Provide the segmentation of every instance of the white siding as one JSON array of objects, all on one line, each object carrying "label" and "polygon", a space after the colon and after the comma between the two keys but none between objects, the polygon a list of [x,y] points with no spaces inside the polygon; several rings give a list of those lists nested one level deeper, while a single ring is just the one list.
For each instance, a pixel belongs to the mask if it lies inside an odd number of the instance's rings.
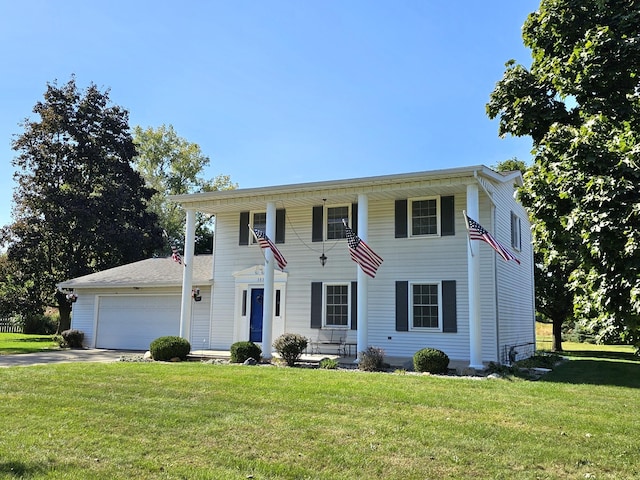
[{"label": "white siding", "polygon": [[[393,193],[383,200],[370,198],[367,244],[385,259],[375,279],[369,279],[368,317],[369,333],[368,344],[383,348],[388,357],[410,359],[417,350],[426,347],[442,349],[452,360],[469,361],[468,284],[467,261],[468,238],[462,212],[466,207],[466,188],[462,182],[438,186],[439,195],[455,195],[455,236],[395,239],[395,206]],[[530,341],[533,329],[533,302],[530,239],[525,212],[512,198],[512,186],[508,184],[491,184],[493,204],[485,190],[480,188],[480,223],[506,245],[510,245],[510,210],[522,213],[522,251],[518,255],[523,265],[503,261],[485,242],[479,242],[481,294],[482,356],[484,362],[499,361],[506,342]],[[323,268],[318,258],[322,252],[322,242],[312,242],[312,203],[300,207],[301,202],[277,202],[277,208],[286,208],[286,243],[277,245],[288,261],[282,317],[274,321],[274,339],[282,332],[298,333],[313,339],[318,338],[318,330],[310,328],[311,282],[356,282],[358,266],[350,259],[345,240],[324,242],[327,264]],[[247,318],[241,315],[242,290],[252,285],[237,285],[234,274],[264,263],[262,251],[255,245],[239,246],[238,241],[240,207],[237,212],[217,214],[216,219],[214,290],[211,307],[211,348],[226,349],[235,341],[245,340]],[[395,324],[395,281],[422,282],[439,282],[454,279],[457,293],[457,333],[415,331],[397,332]],[[356,342],[357,331],[348,330],[348,342]],[[320,194],[316,205],[323,204]],[[432,188],[425,196],[435,194]],[[358,197],[354,191],[352,202]]]},{"label": "white siding", "polygon": [[505,355],[511,346],[517,345],[516,349],[519,353],[518,358],[529,356],[535,351],[535,312],[533,282],[533,256],[530,225],[526,212],[522,206],[513,200],[513,186],[509,184],[501,184],[495,195],[497,204],[496,215],[499,240],[511,249],[511,212],[516,213],[521,220],[521,251],[513,250],[520,261],[520,265],[512,261],[506,262],[499,258],[496,265],[497,279],[497,290],[498,317],[500,329],[499,338],[499,355],[502,362],[508,361]]},{"label": "white siding", "polygon": [[[85,334],[85,345],[89,347],[96,347],[96,331],[98,310],[97,299],[99,295],[127,295],[129,298],[137,294],[146,297],[156,295],[162,296],[173,295],[180,295],[181,289],[165,287],[159,288],[149,287],[136,289],[128,288],[76,288],[75,292],[78,296],[78,300],[73,304],[72,315],[72,328],[82,330]],[[202,349],[203,339],[209,349],[210,321],[210,308],[211,286],[197,286],[201,289],[202,301],[193,303],[191,333],[190,341],[193,349]]]}]

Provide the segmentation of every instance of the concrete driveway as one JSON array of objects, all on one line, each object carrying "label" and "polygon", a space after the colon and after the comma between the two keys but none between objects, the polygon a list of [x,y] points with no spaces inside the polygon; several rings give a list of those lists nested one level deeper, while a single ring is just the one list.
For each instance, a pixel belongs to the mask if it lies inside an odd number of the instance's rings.
[{"label": "concrete driveway", "polygon": [[8,355],[0,355],[0,367],[25,366],[58,363],[83,362],[114,362],[119,360],[122,355],[137,353],[138,352],[97,349],[81,349],[75,350],[58,350],[32,353]]}]

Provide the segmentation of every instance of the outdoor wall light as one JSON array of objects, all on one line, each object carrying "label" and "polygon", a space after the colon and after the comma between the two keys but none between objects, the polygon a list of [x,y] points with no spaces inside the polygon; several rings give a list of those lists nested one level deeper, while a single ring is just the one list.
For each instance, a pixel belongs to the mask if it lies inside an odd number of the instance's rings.
[{"label": "outdoor wall light", "polygon": [[198,288],[196,288],[192,290],[192,296],[194,300],[194,301],[198,302],[201,301],[202,298],[200,294],[200,289]]}]

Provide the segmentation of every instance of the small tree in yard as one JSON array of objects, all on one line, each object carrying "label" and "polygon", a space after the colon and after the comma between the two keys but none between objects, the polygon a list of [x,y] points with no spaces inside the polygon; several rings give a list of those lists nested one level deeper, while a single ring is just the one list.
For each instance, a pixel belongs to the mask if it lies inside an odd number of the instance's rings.
[{"label": "small tree in yard", "polygon": [[276,339],[273,346],[288,366],[294,366],[296,362],[297,362],[308,345],[308,338],[298,334],[285,333]]}]

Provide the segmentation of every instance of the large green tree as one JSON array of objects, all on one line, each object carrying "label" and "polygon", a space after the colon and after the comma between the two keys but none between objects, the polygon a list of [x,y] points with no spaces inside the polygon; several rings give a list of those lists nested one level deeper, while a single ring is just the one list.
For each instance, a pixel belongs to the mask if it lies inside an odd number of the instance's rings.
[{"label": "large green tree", "polygon": [[529,15],[523,28],[524,45],[531,49],[533,59],[530,69],[511,60],[491,96],[486,110],[491,118],[499,117],[499,135],[532,136],[534,147],[534,165],[526,175],[523,200],[529,207],[535,223],[535,232],[537,247],[547,249],[540,258],[550,277],[558,276],[554,289],[571,288],[573,295],[573,313],[603,339],[618,338],[640,345],[640,189],[640,143],[637,138],[640,127],[640,2],[633,0],[542,0],[538,11]]},{"label": "large green tree", "polygon": [[[210,164],[210,160],[201,150],[200,145],[188,141],[177,135],[173,127],[163,125],[155,129],[151,127],[144,129],[139,126],[134,127],[133,136],[137,151],[135,166],[145,180],[148,186],[156,191],[149,203],[149,209],[158,216],[159,222],[170,240],[157,254],[166,254],[170,253],[169,242],[175,242],[181,245],[184,241],[185,212],[176,204],[168,200],[168,195],[174,195],[232,189],[237,188],[228,175],[221,175],[208,179],[202,176],[204,171]],[[212,246],[212,217],[198,213],[196,220],[196,253],[210,253]]]},{"label": "large green tree", "polygon": [[14,160],[16,186],[14,191],[13,223],[2,229],[2,240],[6,246],[9,261],[18,266],[18,274],[29,290],[39,308],[49,305],[59,306],[60,312],[60,331],[70,327],[70,305],[63,293],[56,290],[56,284],[64,280],[145,258],[162,243],[162,235],[155,215],[147,211],[147,203],[153,193],[132,166],[135,148],[128,124],[128,111],[110,104],[109,91],[102,92],[93,84],[81,92],[72,77],[66,85],[48,84],[43,100],[36,103],[33,112],[39,117],[35,120],[26,119],[23,123],[24,132],[14,139],[11,147],[18,153]]},{"label": "large green tree", "polygon": [[552,324],[553,339],[552,350],[562,352],[562,330],[566,322],[573,319],[574,292],[566,286],[570,284],[570,276],[576,266],[574,260],[576,247],[568,248],[574,241],[561,222],[563,217],[557,215],[558,211],[563,211],[563,204],[558,199],[550,201],[555,192],[548,189],[548,182],[545,174],[537,164],[530,167],[523,161],[515,158],[498,163],[494,168],[498,171],[520,170],[526,180],[523,188],[519,189],[518,195],[526,209],[531,212],[532,236],[534,251],[534,270],[536,305],[537,314],[545,320],[550,320]]}]

